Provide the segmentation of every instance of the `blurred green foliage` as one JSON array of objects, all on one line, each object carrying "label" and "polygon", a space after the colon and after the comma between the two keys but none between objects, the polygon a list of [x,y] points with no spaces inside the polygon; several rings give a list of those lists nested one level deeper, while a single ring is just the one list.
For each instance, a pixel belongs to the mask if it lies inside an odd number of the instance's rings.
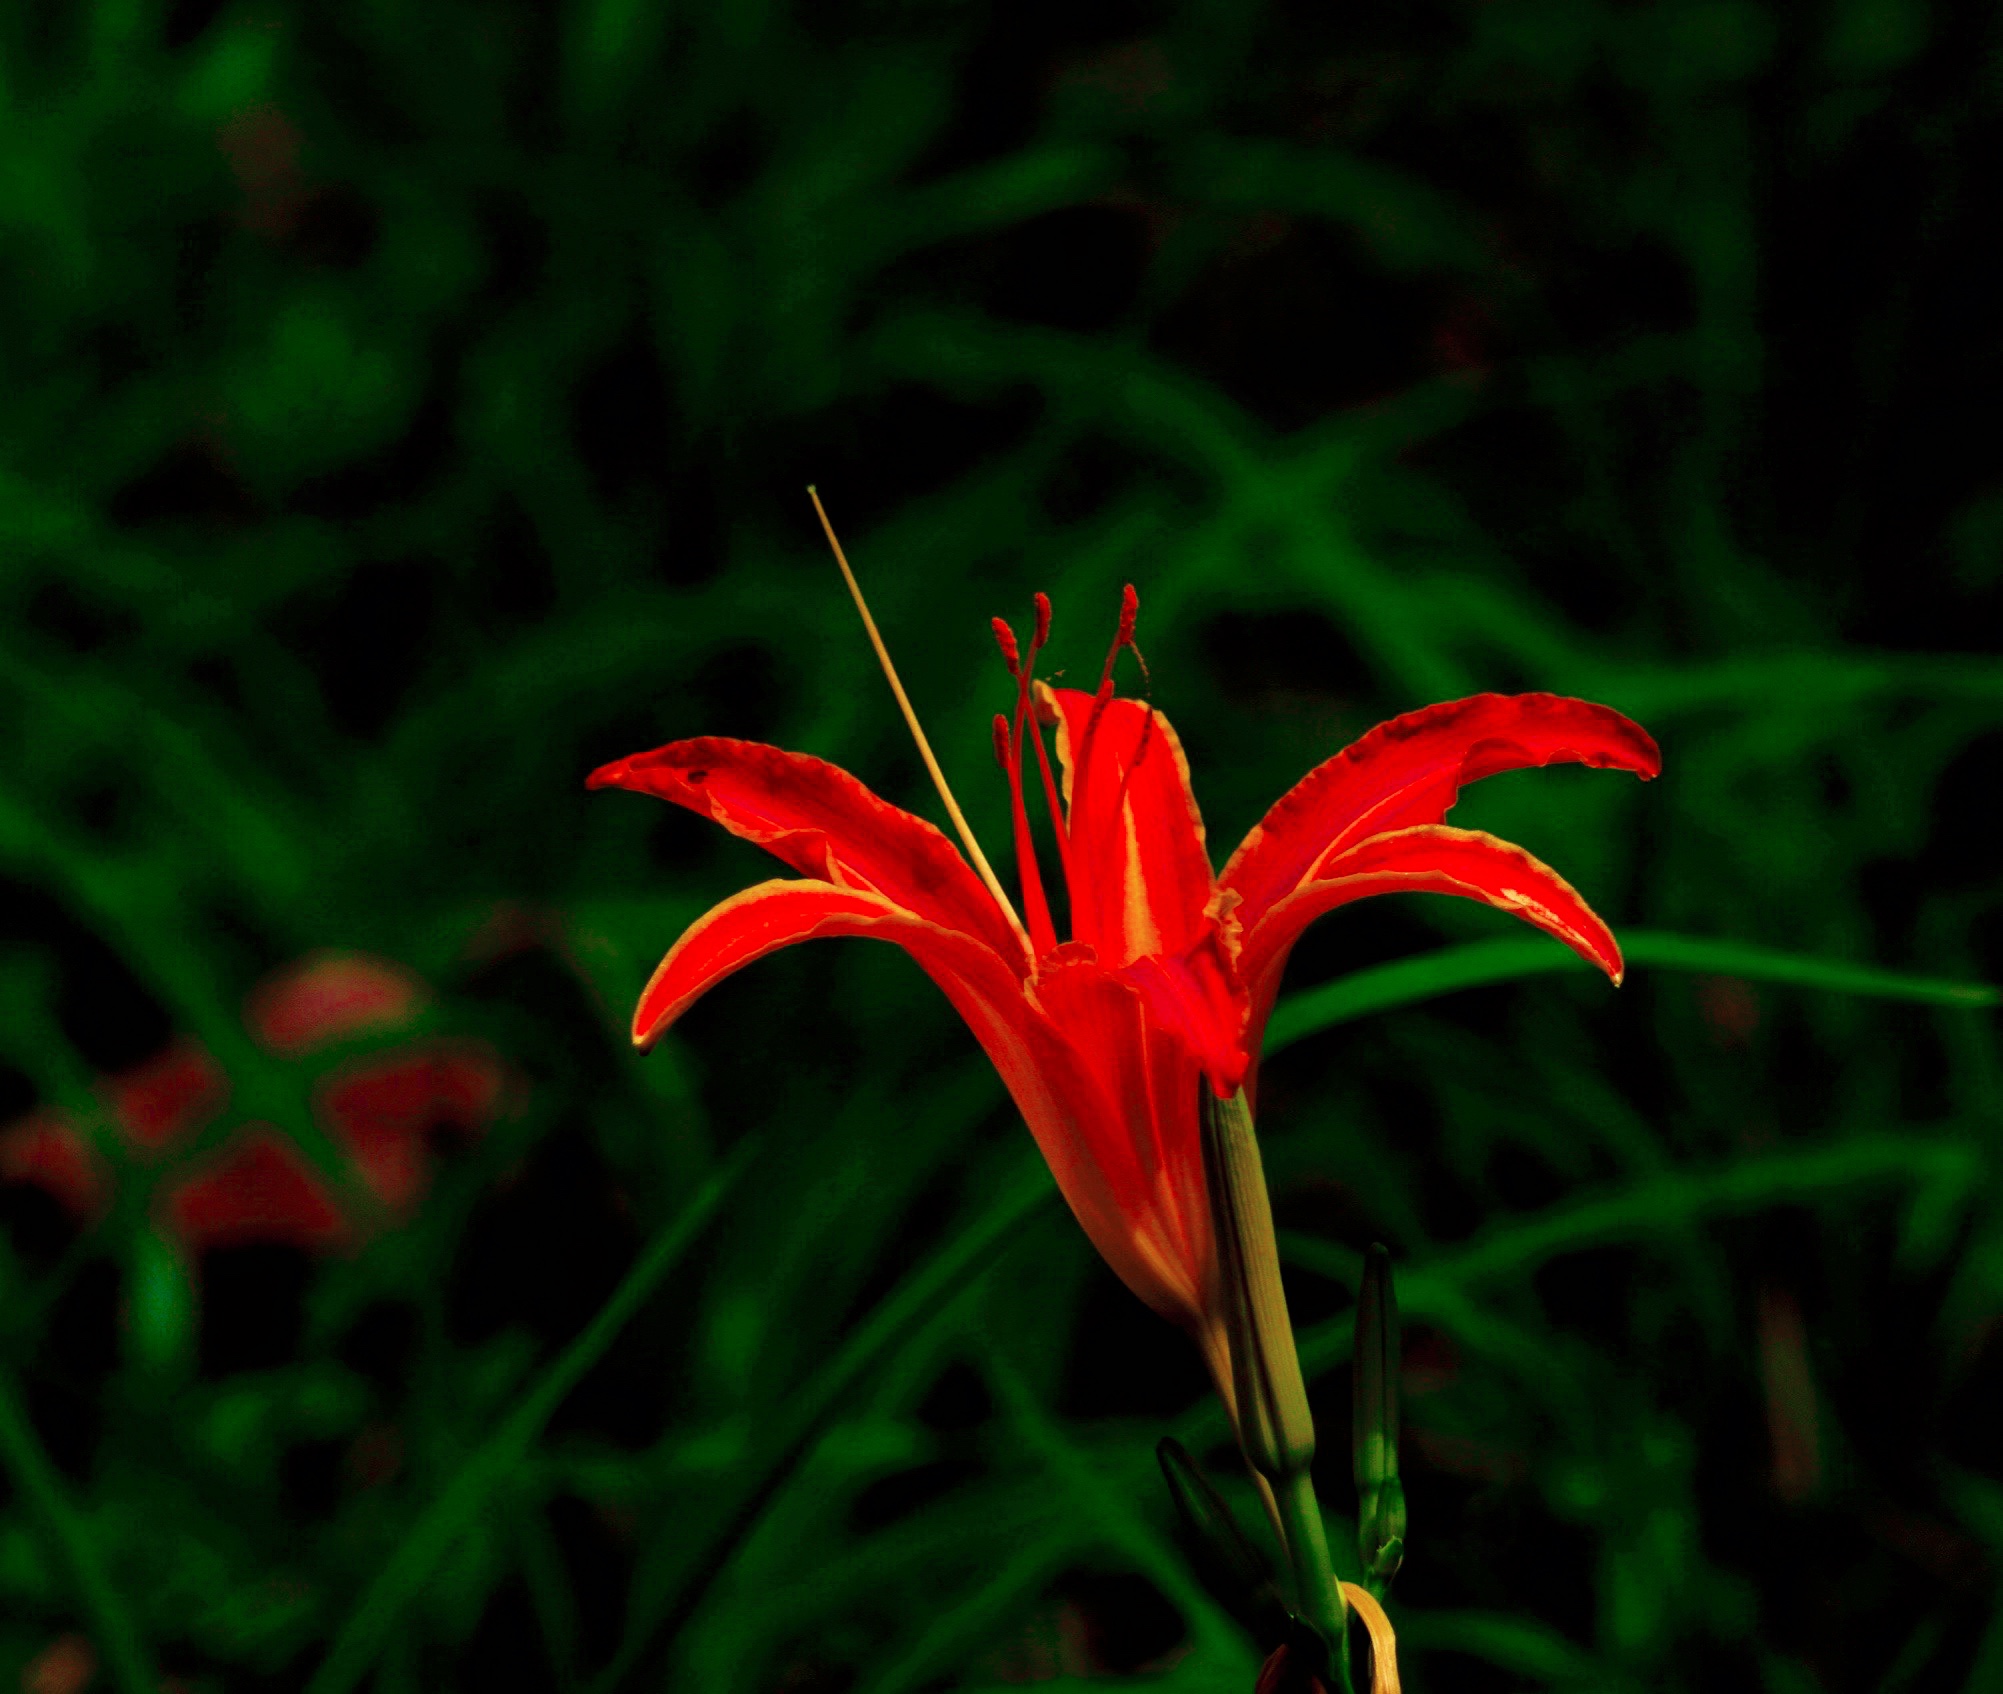
[{"label": "blurred green foliage", "polygon": [[[1219,853],[1306,767],[1386,714],[1479,688],[1558,688],[1626,709],[1664,743],[1660,784],[1558,769],[1488,782],[1454,817],[1523,842],[1657,947],[1621,990],[1479,949],[1520,940],[1497,915],[1414,900],[1343,913],[1302,950],[1295,985],[1389,967],[1285,1013],[1261,1108],[1334,1509],[1345,1499],[1347,1298],[1367,1241],[1392,1244],[1406,1316],[1408,1552],[1395,1607],[1414,1688],[1981,1689],[2002,1675],[2002,1072],[1993,1011],[1861,996],[1769,954],[1960,981],[2003,979],[1992,796],[2003,769],[2003,474],[1995,447],[1999,28],[1970,0],[1492,0],[1338,8],[1191,0],[1007,8],[953,0],[351,4],[38,0],[0,13],[1,1037],[7,1112],[60,1107],[112,1169],[109,1206],[81,1222],[29,1183],[0,1186],[0,1680],[94,1662],[106,1686],[201,1689],[915,1690],[1138,1674],[1167,1689],[1250,1689],[1257,1652],[1177,1553],[1151,1449],[1164,1432],[1215,1458],[1223,1432],[1184,1346],[1093,1263],[955,1017],[891,949],[805,948],[720,990],[645,1064],[622,1041],[633,993],[684,922],[768,869],[677,813],[580,785],[595,762],[689,733],[753,735],[834,758],[919,811],[932,803],[814,531],[801,486],[819,481],[976,827],[1004,839],[985,716],[1008,698],[985,619],[1052,591],[1058,663],[1088,674],[1133,579],[1157,701],[1183,734]],[[384,1218],[316,1105],[326,1076],[392,1037],[287,1060],[246,1036],[241,1005],[268,974],[328,946],[394,958],[433,985],[420,1033],[483,1042],[515,1080],[485,1136],[445,1149],[421,1207]],[[180,1035],[228,1072],[227,1118],[277,1123],[359,1220],[354,1251],[181,1246],[159,1220],[167,1165],[122,1147],[100,1088]]]}]

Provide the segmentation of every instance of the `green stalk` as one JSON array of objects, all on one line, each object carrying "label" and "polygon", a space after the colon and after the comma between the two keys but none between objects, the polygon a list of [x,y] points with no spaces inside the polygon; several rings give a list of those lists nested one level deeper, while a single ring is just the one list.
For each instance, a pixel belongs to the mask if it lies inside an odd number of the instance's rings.
[{"label": "green stalk", "polygon": [[1403,1489],[1399,1474],[1399,1391],[1402,1355],[1401,1332],[1388,1252],[1381,1244],[1373,1244],[1366,1254],[1362,1282],[1356,1305],[1353,1356],[1352,1460],[1358,1497],[1357,1542],[1364,1583],[1381,1599],[1402,1561],[1406,1520]]},{"label": "green stalk", "polygon": [[1328,1644],[1333,1667],[1345,1689],[1349,1684],[1346,1642],[1346,1605],[1334,1573],[1319,1504],[1307,1468],[1303,1468],[1275,1487],[1294,1570],[1296,1586],[1304,1620],[1314,1626]]},{"label": "green stalk", "polygon": [[1322,1636],[1338,1687],[1349,1694],[1345,1601],[1335,1576],[1311,1476],[1315,1435],[1283,1287],[1271,1210],[1249,1103],[1241,1091],[1221,1101],[1207,1085],[1201,1085],[1206,1179],[1218,1247],[1240,1445],[1250,1466],[1271,1484],[1300,1616]]}]

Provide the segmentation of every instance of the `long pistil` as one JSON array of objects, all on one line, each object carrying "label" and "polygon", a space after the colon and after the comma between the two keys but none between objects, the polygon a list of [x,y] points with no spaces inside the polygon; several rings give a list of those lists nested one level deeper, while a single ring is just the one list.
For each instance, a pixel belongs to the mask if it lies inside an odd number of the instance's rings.
[{"label": "long pistil", "polygon": [[807,490],[884,674],[930,776],[972,864],[1000,908],[1026,946],[1029,939],[1014,906],[982,850],[952,792],[920,724],[815,487],[810,485]]}]

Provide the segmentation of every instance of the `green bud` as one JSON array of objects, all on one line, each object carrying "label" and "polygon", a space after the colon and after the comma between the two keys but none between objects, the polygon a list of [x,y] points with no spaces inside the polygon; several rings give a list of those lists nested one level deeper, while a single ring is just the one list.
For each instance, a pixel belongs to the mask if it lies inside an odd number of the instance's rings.
[{"label": "green bud", "polygon": [[1342,1668],[1338,1680],[1347,1688],[1345,1602],[1332,1568],[1322,1517],[1309,1474],[1315,1447],[1313,1424],[1281,1279],[1275,1230],[1250,1108],[1242,1090],[1221,1101],[1206,1084],[1200,1084],[1206,1180],[1217,1246],[1239,1442],[1249,1464],[1271,1484],[1277,1524],[1293,1574],[1298,1617],[1326,1643]]},{"label": "green bud", "polygon": [[1380,1244],[1372,1244],[1365,1256],[1362,1283],[1356,1308],[1353,1365],[1353,1472],[1358,1494],[1358,1548],[1361,1565],[1374,1586],[1387,1586],[1402,1560],[1405,1525],[1404,1493],[1399,1478],[1399,1389],[1402,1366],[1402,1338],[1388,1251]]},{"label": "green bud", "polygon": [[1222,1101],[1206,1085],[1203,1090],[1204,1159],[1220,1263],[1240,1444],[1253,1467],[1277,1485],[1306,1471],[1314,1455],[1314,1431],[1280,1275],[1276,1240],[1260,1154],[1248,1104],[1242,1091]]}]

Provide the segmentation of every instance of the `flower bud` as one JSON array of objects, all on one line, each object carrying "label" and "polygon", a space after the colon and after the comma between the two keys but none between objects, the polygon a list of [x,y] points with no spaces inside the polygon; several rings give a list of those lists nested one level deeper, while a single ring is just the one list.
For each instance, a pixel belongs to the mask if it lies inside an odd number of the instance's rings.
[{"label": "flower bud", "polygon": [[1203,1105],[1205,1167],[1218,1252],[1240,1443],[1251,1465],[1276,1485],[1306,1471],[1314,1454],[1314,1430],[1284,1294],[1269,1201],[1250,1110],[1242,1089],[1223,1100],[1205,1087]]},{"label": "flower bud", "polygon": [[1402,1338],[1388,1251],[1380,1244],[1373,1244],[1366,1254],[1356,1312],[1353,1363],[1353,1473],[1358,1495],[1358,1553],[1366,1577],[1380,1592],[1394,1576],[1403,1557],[1405,1506],[1399,1471],[1399,1389],[1402,1364]]}]

